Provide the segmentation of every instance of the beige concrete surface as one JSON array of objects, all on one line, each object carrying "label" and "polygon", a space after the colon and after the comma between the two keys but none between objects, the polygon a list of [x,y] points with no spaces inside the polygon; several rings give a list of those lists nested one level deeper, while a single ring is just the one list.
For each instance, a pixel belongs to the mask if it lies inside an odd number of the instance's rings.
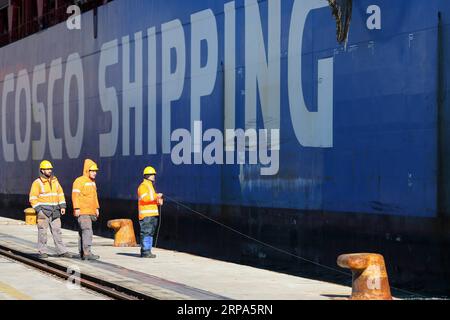
[{"label": "beige concrete surface", "polygon": [[[338,285],[250,267],[167,250],[154,249],[157,259],[143,259],[139,257],[139,248],[113,248],[113,240],[95,236],[93,252],[101,256],[100,262],[86,262],[78,260],[53,258],[51,260],[66,266],[78,266],[82,272],[97,276],[147,294],[159,299],[206,299],[271,300],[318,300],[348,297],[351,293],[351,288]],[[35,243],[37,239],[37,230],[35,226],[26,226],[17,221],[4,218],[0,218],[0,243],[9,246],[14,246],[28,252],[35,252]],[[63,230],[63,240],[73,254],[78,252],[78,233],[70,230]],[[49,244],[53,245],[50,233]]]},{"label": "beige concrete surface", "polygon": [[77,286],[72,286],[62,279],[51,276],[32,268],[16,262],[0,257],[0,300],[104,300],[108,298],[82,288]]}]

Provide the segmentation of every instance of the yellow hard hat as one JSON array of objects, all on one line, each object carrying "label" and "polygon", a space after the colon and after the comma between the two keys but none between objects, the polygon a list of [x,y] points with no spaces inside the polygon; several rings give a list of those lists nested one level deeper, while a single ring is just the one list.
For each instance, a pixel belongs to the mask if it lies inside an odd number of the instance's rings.
[{"label": "yellow hard hat", "polygon": [[97,165],[98,164],[96,164],[92,165],[90,168],[89,166],[89,171],[99,171],[99,169]]},{"label": "yellow hard hat", "polygon": [[40,169],[43,170],[53,169],[53,167],[51,163],[49,161],[45,160],[43,161],[42,161],[40,165]]},{"label": "yellow hard hat", "polygon": [[153,167],[149,166],[150,167],[146,167],[143,174],[144,176],[147,175],[156,175],[156,171]]}]

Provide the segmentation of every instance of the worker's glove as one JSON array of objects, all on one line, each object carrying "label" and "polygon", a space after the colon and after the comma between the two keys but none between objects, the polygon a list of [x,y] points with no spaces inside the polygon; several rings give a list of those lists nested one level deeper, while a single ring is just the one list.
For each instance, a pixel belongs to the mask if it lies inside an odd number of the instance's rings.
[{"label": "worker's glove", "polygon": [[162,193],[158,193],[157,195],[158,199],[157,198],[158,205],[162,206],[164,201],[163,200],[163,195]]}]

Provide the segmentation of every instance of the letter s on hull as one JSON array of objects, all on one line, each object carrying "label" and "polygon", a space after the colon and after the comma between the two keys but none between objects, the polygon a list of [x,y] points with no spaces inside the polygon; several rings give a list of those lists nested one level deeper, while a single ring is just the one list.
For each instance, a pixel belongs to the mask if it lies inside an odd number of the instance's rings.
[{"label": "letter s on hull", "polygon": [[329,6],[325,0],[295,0],[292,13],[289,40],[288,85],[291,119],[295,134],[300,144],[305,147],[310,147],[329,148],[333,147],[333,74],[334,58],[319,59],[318,64],[318,78],[320,79],[318,87],[318,112],[310,112],[307,108],[303,93],[302,80],[302,52],[303,36],[306,20],[310,11]]},{"label": "letter s on hull", "polygon": [[119,135],[119,104],[115,87],[107,87],[107,68],[117,64],[119,61],[118,40],[114,40],[104,44],[101,49],[99,68],[99,90],[100,104],[103,112],[109,112],[111,115],[111,128],[109,132],[101,133],[99,139],[100,153],[100,157],[113,157],[116,153]]}]

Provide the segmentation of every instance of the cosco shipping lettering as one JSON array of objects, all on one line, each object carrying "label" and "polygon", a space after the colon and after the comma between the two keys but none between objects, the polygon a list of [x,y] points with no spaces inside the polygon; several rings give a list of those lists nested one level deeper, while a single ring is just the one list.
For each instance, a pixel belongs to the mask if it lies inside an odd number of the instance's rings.
[{"label": "cosco shipping lettering", "polygon": [[[0,259],[14,259],[16,268],[0,271],[0,297],[50,299],[60,289],[71,300],[69,286],[84,287],[77,299],[96,297],[172,300],[309,300],[330,299],[377,300],[442,298],[450,297],[450,89],[450,3],[445,0],[422,1],[354,0],[136,0],[88,1],[0,0]],[[8,272],[24,267],[22,263],[42,269],[46,265],[63,279],[54,283],[55,291],[33,292],[48,275],[36,275],[29,289],[20,286]],[[214,306],[198,306],[202,314],[217,315]],[[267,307],[276,314],[276,306],[251,303],[247,306]],[[50,245],[46,231],[50,231],[56,246]],[[183,305],[183,314],[195,306]],[[233,310],[239,314],[243,307],[237,304]],[[85,281],[99,282],[96,289]]]}]

